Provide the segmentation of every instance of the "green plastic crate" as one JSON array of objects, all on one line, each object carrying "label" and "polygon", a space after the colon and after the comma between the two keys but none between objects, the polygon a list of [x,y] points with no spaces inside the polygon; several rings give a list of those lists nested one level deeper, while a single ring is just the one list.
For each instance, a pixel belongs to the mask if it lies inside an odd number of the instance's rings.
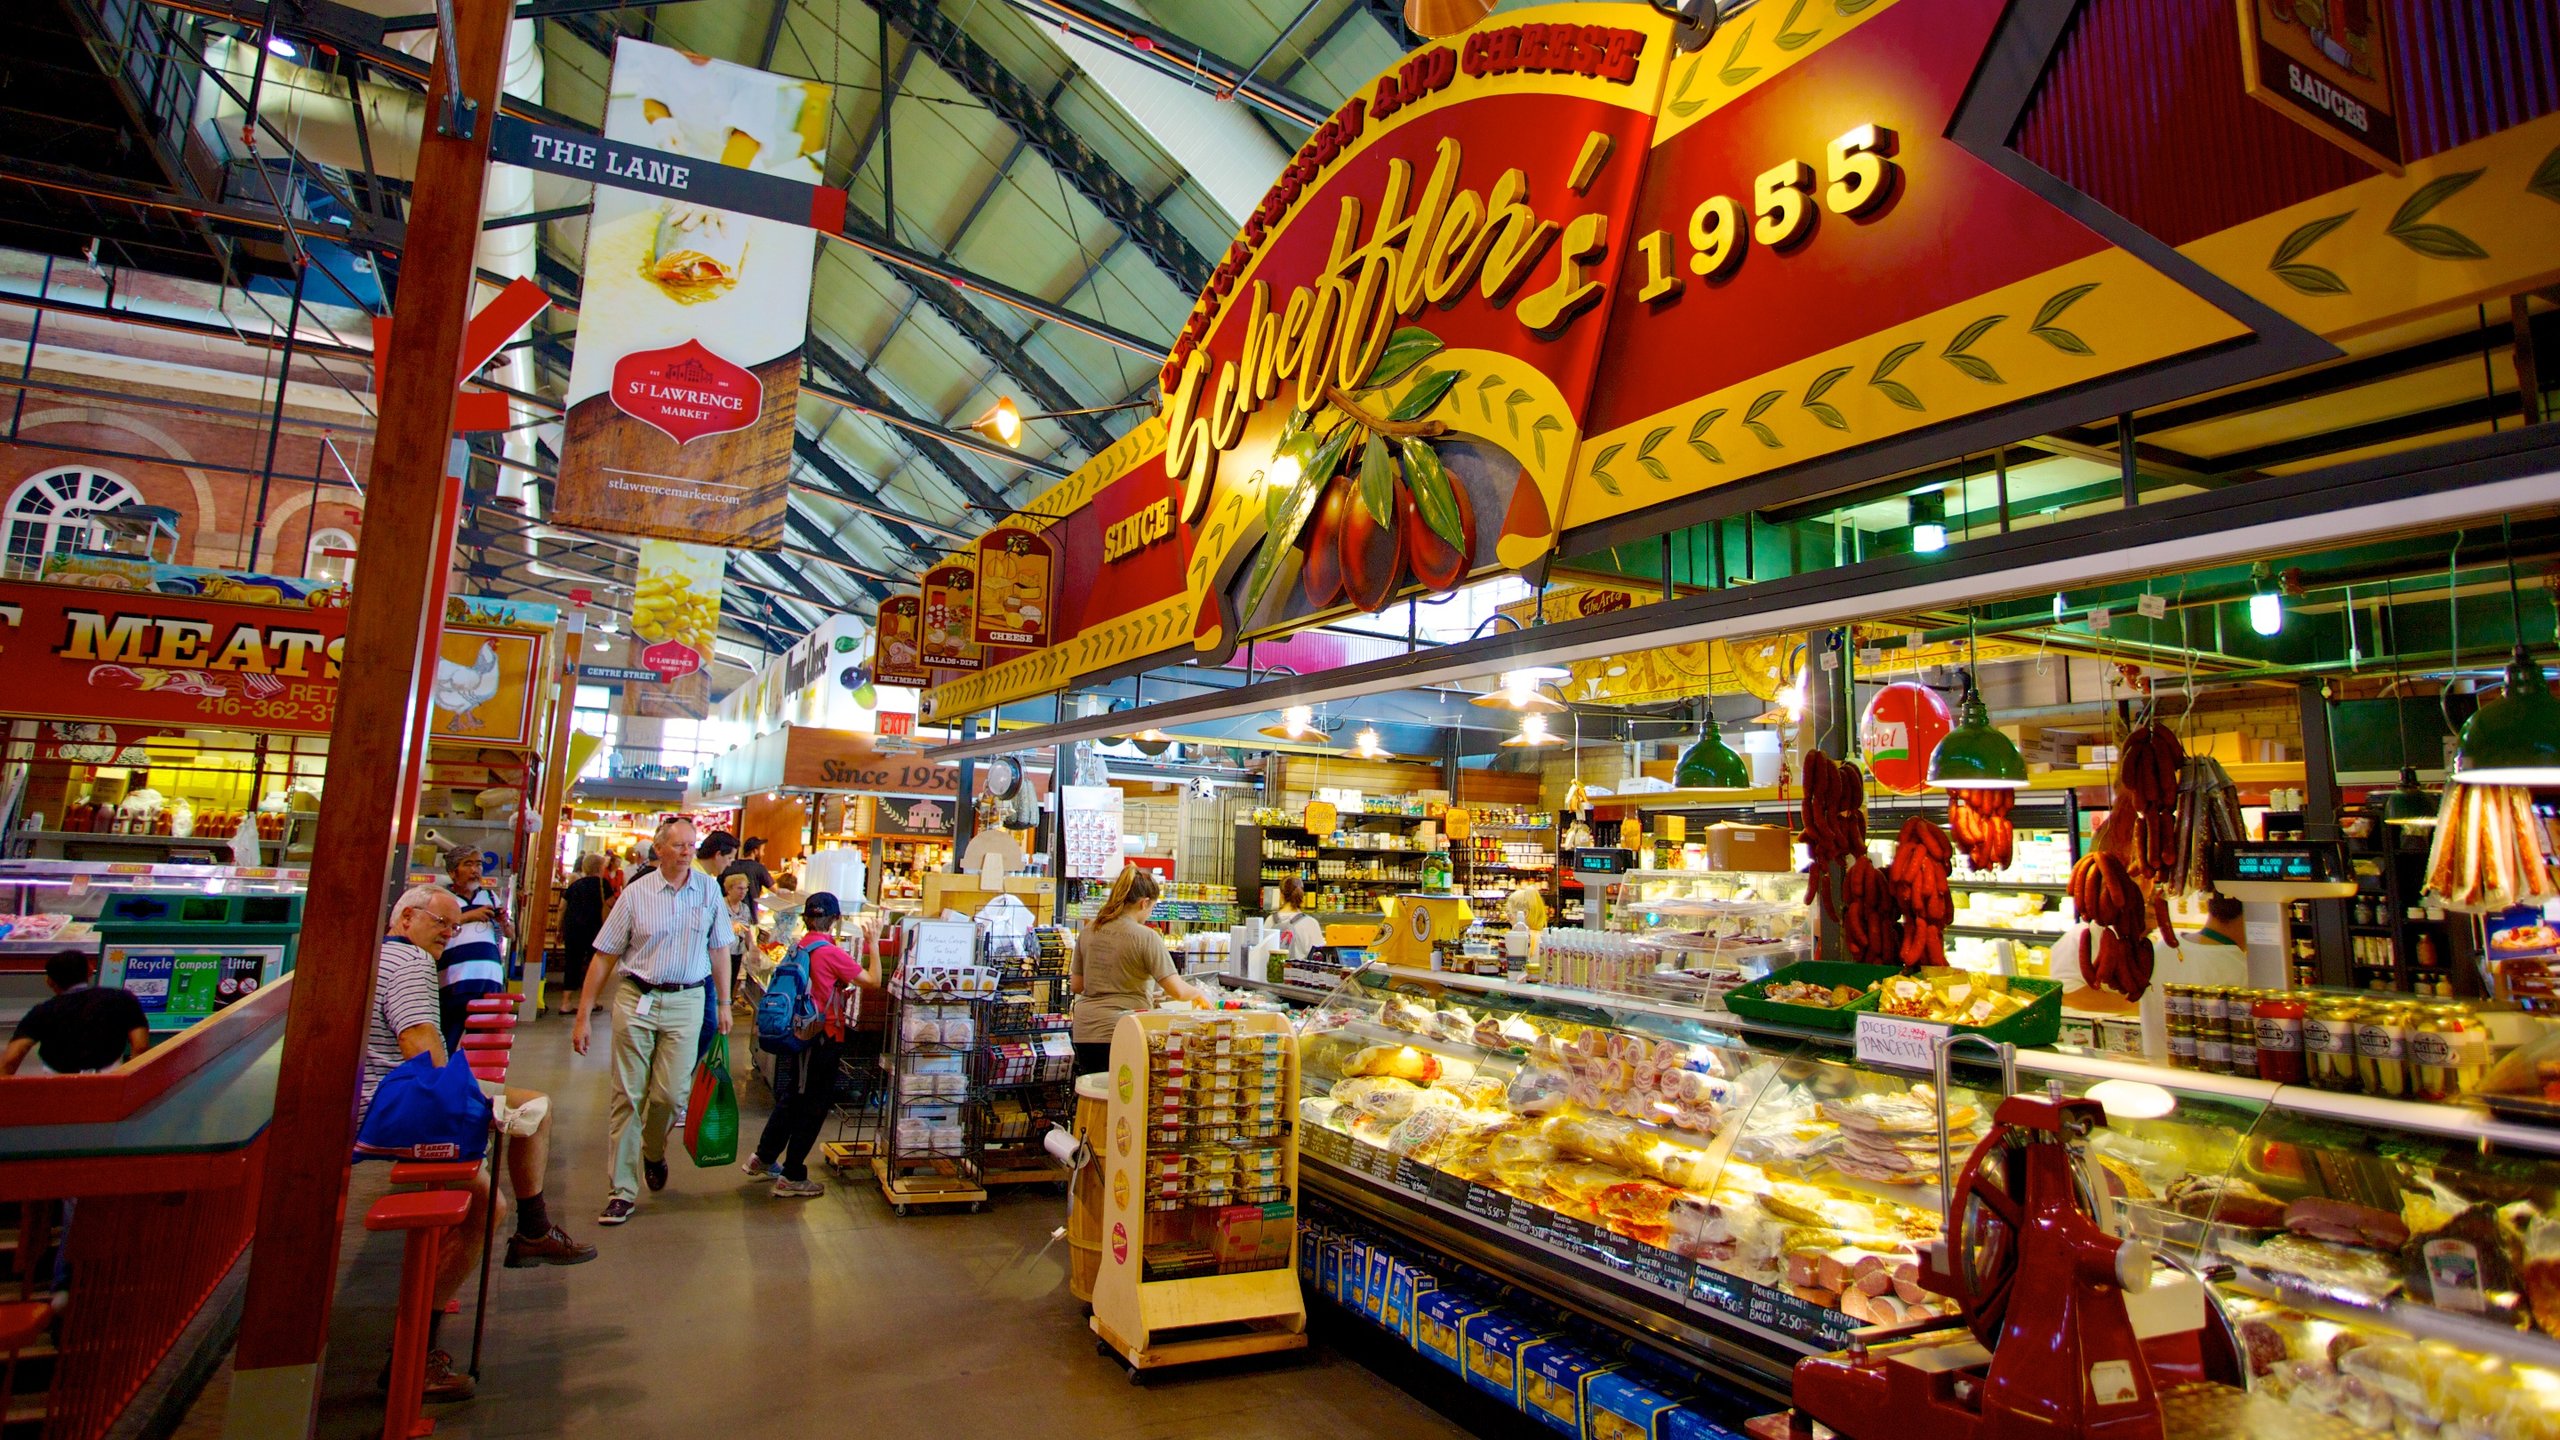
[{"label": "green plastic crate", "polygon": [[[2025,1008],[1992,1025],[1980,1027],[1958,1024],[1947,1025],[1951,1033],[1978,1034],[1991,1041],[2010,1043],[2023,1049],[2052,1046],[2059,1039],[2062,981],[2015,975],[2007,981],[2010,992],[2031,997]],[[1967,1052],[1965,1059],[1978,1058],[1979,1052]],[[1875,1009],[1871,1002],[1866,1008]]]},{"label": "green plastic crate", "polygon": [[1843,1008],[1831,1009],[1766,1000],[1763,995],[1769,987],[1795,981],[1862,988],[1903,972],[1899,968],[1842,962],[1806,961],[1787,965],[1762,980],[1735,989],[1725,997],[1726,1008],[1735,1014],[1761,1022],[1810,1029],[1847,1032],[1855,1027],[1855,1014],[1875,1010],[1875,996],[1869,992]]}]

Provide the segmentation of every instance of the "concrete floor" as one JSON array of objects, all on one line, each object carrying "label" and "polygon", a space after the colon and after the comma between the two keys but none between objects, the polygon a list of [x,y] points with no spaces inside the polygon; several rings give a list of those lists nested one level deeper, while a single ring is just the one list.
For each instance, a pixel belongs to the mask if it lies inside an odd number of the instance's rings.
[{"label": "concrete floor", "polygon": [[[618,1230],[593,1224],[604,1194],[606,1039],[601,1023],[590,1056],[571,1054],[565,1024],[548,1018],[522,1033],[513,1081],[550,1091],[557,1109],[548,1187],[554,1219],[603,1252],[582,1267],[497,1271],[478,1399],[429,1411],[441,1435],[470,1440],[553,1434],[704,1437],[857,1431],[876,1440],[966,1434],[1077,1437],[1453,1436],[1470,1432],[1329,1343],[1377,1355],[1387,1342],[1345,1325],[1323,1326],[1305,1358],[1132,1387],[1116,1360],[1099,1357],[1064,1280],[1064,1199],[1026,1186],[1000,1195],[987,1212],[893,1215],[873,1184],[835,1184],[817,1200],[778,1202],[736,1170],[699,1171],[677,1153],[671,1185]],[[381,1433],[381,1398],[372,1385],[387,1346],[399,1245],[354,1227],[349,1235],[319,1435],[352,1439]],[[179,1436],[217,1436],[227,1373],[206,1391]],[[752,1079],[741,1087],[746,1143],[753,1144],[768,1097]],[[380,1166],[364,1166],[348,1212],[357,1218],[380,1189]],[[463,1314],[446,1321],[445,1347],[468,1354],[469,1290]],[[1486,1429],[1513,1427],[1470,1414]]]}]

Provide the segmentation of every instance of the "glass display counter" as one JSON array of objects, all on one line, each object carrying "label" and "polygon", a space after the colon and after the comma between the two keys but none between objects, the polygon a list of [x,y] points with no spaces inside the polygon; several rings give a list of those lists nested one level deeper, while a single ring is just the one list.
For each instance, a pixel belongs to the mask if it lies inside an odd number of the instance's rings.
[{"label": "glass display counter", "polygon": [[[1853,1328],[1921,1320],[1951,1305],[1918,1285],[1920,1250],[1942,1235],[1938,1099],[1925,1076],[1857,1063],[1842,1036],[1776,1027],[1630,996],[1372,966],[1300,1017],[1302,1153],[1309,1184],[1389,1227],[1461,1252],[1550,1299],[1773,1387],[1797,1355],[1843,1346]],[[2362,1405],[2361,1426],[2430,1414],[2451,1425],[2450,1396],[2481,1374],[2501,1373],[2530,1394],[2560,1378],[2560,1133],[2512,1125],[2463,1107],[2394,1102],[2042,1051],[2018,1055],[2019,1085],[2097,1097],[2110,1113],[2085,1154],[2102,1221],[2213,1277],[2262,1387],[2315,1409]],[[1996,1069],[1963,1067],[1946,1093],[1949,1163],[1960,1168],[2002,1097]],[[2355,1375],[2349,1350],[2384,1346],[2357,1366],[2387,1366],[2407,1404]],[[2478,1420],[2480,1435],[2551,1436]]]},{"label": "glass display counter", "polygon": [[11,1023],[49,993],[41,972],[47,958],[64,949],[77,949],[96,959],[98,982],[133,989],[156,1032],[179,1029],[274,981],[291,967],[308,873],[300,868],[16,859],[0,862],[0,1019]]}]

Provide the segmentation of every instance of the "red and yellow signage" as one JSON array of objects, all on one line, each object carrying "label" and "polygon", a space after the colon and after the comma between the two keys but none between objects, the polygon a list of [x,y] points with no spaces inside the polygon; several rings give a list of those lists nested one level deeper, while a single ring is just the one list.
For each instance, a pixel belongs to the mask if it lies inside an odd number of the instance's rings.
[{"label": "red and yellow signage", "polygon": [[2405,154],[2393,90],[2393,60],[2384,5],[2368,0],[2319,0],[2307,5],[2294,0],[2238,0],[2243,73],[2249,94],[2361,159],[2398,174]]},{"label": "red and yellow signage", "polygon": [[1055,542],[1038,531],[1010,524],[990,532],[979,541],[976,552],[979,583],[974,614],[973,637],[978,646],[1023,648],[1043,646],[1049,642],[1058,556]]},{"label": "red and yellow signage", "polygon": [[1010,519],[1058,541],[1060,579],[1050,644],[937,687],[929,705],[949,717],[1190,648],[1216,662],[1242,642],[1545,559],[1567,535],[1578,549],[1861,482],[1920,461],[2106,415],[2192,373],[2200,390],[2316,358],[2322,346],[2279,311],[2198,282],[2170,251],[2004,148],[2037,66],[1985,58],[2052,45],[2065,7],[2014,7],[2001,0],[1866,0],[1754,6],[1693,52],[1675,53],[1669,21],[1647,5],[1591,3],[1513,11],[1411,54],[1317,128],[1227,249],[1169,355],[1159,415]]},{"label": "red and yellow signage", "polygon": [[922,662],[922,599],[916,594],[899,594],[883,599],[878,607],[874,681],[883,685],[922,686],[931,682]]},{"label": "red and yellow signage", "polygon": [[[0,582],[0,662],[12,680],[0,713],[21,717],[298,734],[327,734],[334,715],[347,612],[343,607],[263,606],[161,594],[22,582]],[[519,746],[531,743],[530,677],[541,675],[542,631],[447,624],[434,677],[434,734],[490,745]]]},{"label": "red and yellow signage", "polygon": [[972,634],[977,610],[977,579],[973,558],[954,557],[926,571],[922,578],[922,661],[927,669],[975,671],[984,663]]}]

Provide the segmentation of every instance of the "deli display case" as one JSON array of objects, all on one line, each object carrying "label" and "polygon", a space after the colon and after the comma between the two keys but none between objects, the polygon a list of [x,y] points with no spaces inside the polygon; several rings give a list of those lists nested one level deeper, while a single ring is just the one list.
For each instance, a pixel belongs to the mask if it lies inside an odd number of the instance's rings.
[{"label": "deli display case", "polygon": [[[1302,1175],[1309,1189],[1390,1231],[1468,1259],[1532,1293],[1784,1400],[1794,1359],[1846,1345],[1853,1329],[1921,1321],[1953,1307],[1919,1284],[1923,1248],[1942,1238],[1940,1099],[1949,1167],[1960,1169],[2003,1097],[2001,1070],[1965,1056],[1940,1097],[1926,1074],[1858,1063],[1847,1039],[1634,996],[1372,965],[1300,1016]],[[2257,1389],[2376,1434],[2560,1438],[2560,1132],[2503,1122],[2467,1106],[2392,1101],[2046,1050],[2017,1052],[2019,1088],[2091,1096],[2108,1108],[2080,1158],[2095,1214],[2161,1255],[2161,1279],[2209,1290],[2212,1333]]]}]

